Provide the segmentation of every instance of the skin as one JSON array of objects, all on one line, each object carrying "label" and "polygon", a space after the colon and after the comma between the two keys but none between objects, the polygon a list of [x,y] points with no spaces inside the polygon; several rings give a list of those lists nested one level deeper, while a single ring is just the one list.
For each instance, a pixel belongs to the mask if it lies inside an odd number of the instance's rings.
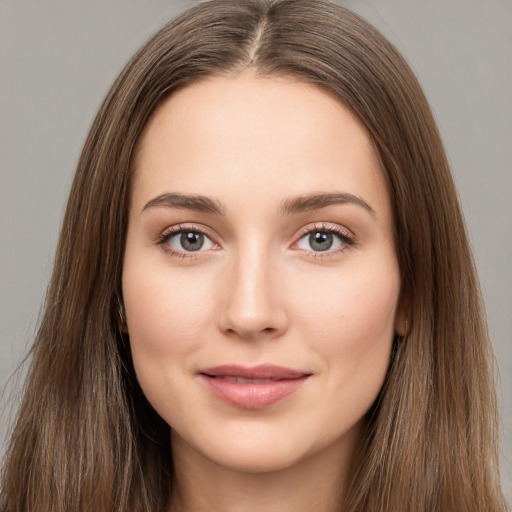
[{"label": "skin", "polygon": [[[317,88],[284,78],[260,78],[249,71],[234,77],[214,77],[188,86],[164,100],[148,123],[137,146],[123,275],[123,291],[129,335],[137,377],[149,402],[171,427],[177,491],[172,509],[183,511],[340,511],[344,485],[360,439],[364,417],[381,388],[387,369],[394,335],[404,330],[399,306],[400,278],[394,243],[390,201],[375,149],[363,126],[337,99]],[[274,404],[255,411],[223,403],[211,393],[198,376],[199,369],[225,364],[252,366],[265,363],[288,367],[311,375],[297,392]],[[298,212],[282,212],[283,204],[291,198],[323,193],[350,194],[365,202],[369,208],[355,202],[338,203]],[[151,203],[156,197],[170,193],[206,196],[221,207],[223,214]],[[203,231],[207,236],[200,251],[186,251],[174,230]],[[337,229],[331,249],[320,251],[311,245],[309,233]]]}]

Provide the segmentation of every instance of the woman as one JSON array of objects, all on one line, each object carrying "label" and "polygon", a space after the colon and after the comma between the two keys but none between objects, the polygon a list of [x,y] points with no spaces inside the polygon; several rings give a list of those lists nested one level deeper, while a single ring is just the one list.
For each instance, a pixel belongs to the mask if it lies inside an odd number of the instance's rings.
[{"label": "woman", "polygon": [[420,87],[402,58],[375,30],[352,13],[324,1],[286,0],[276,2],[216,0],[198,5],[164,27],[132,59],[109,92],[88,137],[71,192],[42,324],[34,348],[30,375],[4,470],[1,507],[7,511],[110,510],[295,510],[390,511],[505,510],[496,467],[496,411],[488,341],[473,264],[456,195],[437,130]]}]

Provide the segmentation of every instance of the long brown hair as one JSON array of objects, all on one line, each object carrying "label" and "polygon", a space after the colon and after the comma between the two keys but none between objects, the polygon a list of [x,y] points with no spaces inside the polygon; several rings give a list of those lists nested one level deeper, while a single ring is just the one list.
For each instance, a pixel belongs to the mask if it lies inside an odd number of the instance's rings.
[{"label": "long brown hair", "polygon": [[128,339],[119,328],[119,309],[122,303],[121,278],[130,184],[130,164],[133,148],[146,122],[162,98],[179,88],[215,74],[234,75],[250,66],[261,75],[290,76],[333,93],[363,121],[378,150],[389,189],[394,215],[397,253],[401,271],[403,295],[409,313],[406,339],[396,340],[386,382],[368,416],[365,437],[350,482],[344,511],[387,512],[506,511],[500,488],[497,465],[496,406],[493,384],[491,351],[475,271],[456,194],[439,134],[422,90],[407,64],[385,38],[358,16],[325,0],[213,0],[197,5],[166,25],[132,58],[110,90],[94,122],[82,152],[67,207],[42,321],[34,346],[23,399],[3,470],[0,505],[4,512],[164,511],[172,492],[173,471],[168,426],[148,404],[134,376]]}]

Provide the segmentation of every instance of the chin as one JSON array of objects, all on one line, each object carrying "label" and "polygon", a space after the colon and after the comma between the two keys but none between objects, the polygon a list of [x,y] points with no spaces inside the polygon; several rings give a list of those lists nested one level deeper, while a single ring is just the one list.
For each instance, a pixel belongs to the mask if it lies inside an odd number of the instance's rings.
[{"label": "chin", "polygon": [[307,458],[307,453],[300,452],[297,448],[276,446],[274,442],[264,443],[252,443],[248,442],[234,447],[230,444],[229,449],[223,449],[224,447],[211,453],[209,458],[214,463],[227,469],[241,473],[267,473],[285,470],[298,464],[303,458]]},{"label": "chin", "polygon": [[358,442],[360,432],[359,425],[354,425],[345,432],[333,431],[320,435],[315,430],[309,431],[306,425],[299,426],[295,425],[280,426],[279,421],[275,424],[250,422],[246,423],[231,424],[226,431],[219,429],[207,436],[203,435],[185,439],[179,435],[173,436],[173,452],[175,447],[186,452],[191,448],[194,452],[194,458],[205,459],[219,468],[240,473],[265,473],[276,472],[299,467],[302,462],[307,460],[328,458],[343,459],[351,456],[353,449]]}]

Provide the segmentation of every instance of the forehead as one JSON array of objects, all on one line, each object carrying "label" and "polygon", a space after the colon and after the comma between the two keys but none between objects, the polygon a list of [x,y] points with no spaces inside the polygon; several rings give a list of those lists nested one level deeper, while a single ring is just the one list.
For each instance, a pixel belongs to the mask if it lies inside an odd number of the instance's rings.
[{"label": "forehead", "polygon": [[139,140],[134,160],[134,201],[173,191],[235,198],[248,191],[267,195],[298,195],[320,190],[336,190],[369,196],[374,201],[387,202],[386,186],[373,143],[361,122],[336,98],[319,88],[283,77],[258,77],[248,72],[234,78],[212,77],[181,89],[163,101],[150,119]]}]

